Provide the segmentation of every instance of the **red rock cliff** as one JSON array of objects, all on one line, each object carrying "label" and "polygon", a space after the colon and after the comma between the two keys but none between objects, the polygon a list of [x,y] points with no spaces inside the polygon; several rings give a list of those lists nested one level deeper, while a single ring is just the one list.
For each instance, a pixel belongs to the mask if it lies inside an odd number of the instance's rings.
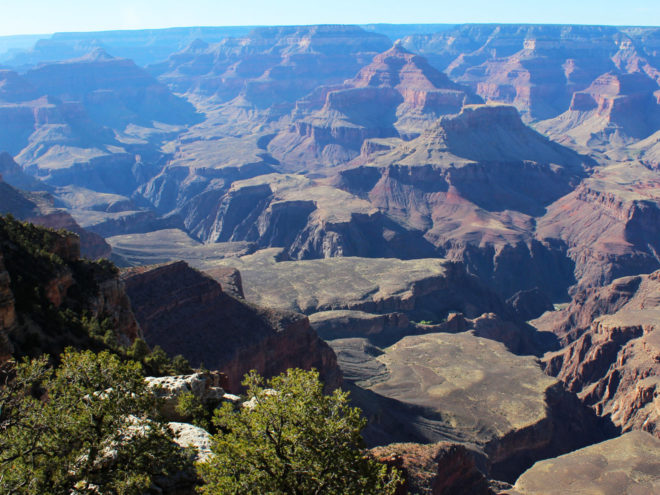
[{"label": "red rock cliff", "polygon": [[132,306],[149,345],[159,345],[170,354],[182,354],[195,366],[202,364],[211,369],[216,369],[228,374],[230,391],[238,391],[244,374],[253,369],[266,376],[278,374],[291,367],[318,369],[326,385],[334,388],[342,382],[334,353],[312,330],[306,317],[296,313],[259,308],[224,293],[220,285],[210,277],[190,267],[183,261],[152,267],[144,267],[128,270],[122,274]]}]

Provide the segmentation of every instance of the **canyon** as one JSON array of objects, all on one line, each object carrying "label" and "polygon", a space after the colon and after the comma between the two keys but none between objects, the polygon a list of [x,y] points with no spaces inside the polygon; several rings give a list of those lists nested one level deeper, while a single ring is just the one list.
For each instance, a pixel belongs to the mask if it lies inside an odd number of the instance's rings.
[{"label": "canyon", "polygon": [[[94,33],[60,33],[0,56],[0,212],[45,228],[25,234],[32,241],[50,240],[46,251],[31,252],[7,232],[0,239],[0,360],[97,344],[49,319],[20,283],[34,257],[43,304],[113,321],[115,339],[129,346],[137,339],[225,375],[224,390],[240,394],[242,376],[252,368],[269,377],[292,367],[317,368],[328,389],[345,388],[369,421],[363,435],[374,456],[406,473],[405,493],[565,493],[574,481],[583,490],[646,493],[658,490],[660,421],[660,102],[660,27],[524,25],[374,25],[358,26],[219,27]],[[121,269],[107,272],[106,257]],[[19,230],[10,218],[6,232]]]}]

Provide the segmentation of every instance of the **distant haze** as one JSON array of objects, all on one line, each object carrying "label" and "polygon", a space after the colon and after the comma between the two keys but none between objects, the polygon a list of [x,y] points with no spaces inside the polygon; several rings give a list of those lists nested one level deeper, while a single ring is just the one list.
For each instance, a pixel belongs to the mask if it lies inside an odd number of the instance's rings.
[{"label": "distant haze", "polygon": [[116,0],[112,1],[66,0],[1,0],[0,36],[71,31],[88,31],[130,29],[148,29],[181,26],[234,26],[326,24],[409,23],[531,23],[627,25],[660,26],[660,3],[656,0],[636,0],[625,2],[614,0],[557,0],[544,2],[525,0],[467,0],[459,1],[435,0],[358,0],[307,1],[293,0],[187,0]]}]

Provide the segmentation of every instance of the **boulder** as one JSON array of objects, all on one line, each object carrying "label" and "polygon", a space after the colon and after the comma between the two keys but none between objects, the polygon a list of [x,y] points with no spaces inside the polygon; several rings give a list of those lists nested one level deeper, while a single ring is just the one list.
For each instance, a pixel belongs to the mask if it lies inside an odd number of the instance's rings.
[{"label": "boulder", "polygon": [[194,460],[198,462],[206,462],[213,454],[211,450],[211,435],[205,430],[199,427],[187,423],[175,422],[169,422],[168,425],[175,435],[175,442],[182,447],[193,447],[196,451]]},{"label": "boulder", "polygon": [[154,392],[157,397],[163,400],[161,411],[164,417],[170,420],[176,420],[185,419],[175,410],[180,396],[186,393],[191,393],[205,405],[209,407],[213,407],[219,404],[223,399],[225,392],[221,385],[227,383],[227,377],[221,373],[215,372],[206,372],[188,375],[153,377],[146,377],[145,379],[148,385]]}]

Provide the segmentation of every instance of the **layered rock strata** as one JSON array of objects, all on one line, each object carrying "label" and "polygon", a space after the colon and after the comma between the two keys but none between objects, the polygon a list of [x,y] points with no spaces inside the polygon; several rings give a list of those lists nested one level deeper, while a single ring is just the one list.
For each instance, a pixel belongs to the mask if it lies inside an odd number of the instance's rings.
[{"label": "layered rock strata", "polygon": [[307,314],[330,310],[355,310],[380,314],[396,312],[406,313],[413,321],[431,320],[439,323],[451,312],[460,312],[469,317],[476,317],[488,311],[506,316],[510,310],[501,299],[474,276],[468,274],[461,264],[437,258],[410,260],[375,258],[342,257],[313,260],[276,262],[276,258],[281,250],[271,249],[238,258],[229,258],[217,261],[218,265],[236,267],[242,274],[246,299],[262,306],[298,311]]},{"label": "layered rock strata", "polygon": [[308,369],[316,367],[329,389],[341,384],[341,377],[333,351],[312,330],[306,317],[292,312],[257,307],[224,293],[220,285],[210,277],[191,268],[183,261],[159,266],[129,269],[122,274],[137,319],[144,332],[146,341],[151,345],[159,345],[169,354],[182,354],[195,366],[203,365],[211,369],[216,369],[227,374],[229,391],[239,391],[244,374],[253,369],[266,376],[276,375],[291,367]]},{"label": "layered rock strata", "polygon": [[[0,213],[11,214],[16,218],[49,228],[57,230],[63,229],[79,235],[81,254],[92,259],[109,258],[111,254],[111,247],[101,236],[82,228],[69,213],[64,210],[54,208],[52,196],[45,193],[31,193],[17,189],[3,180],[3,176],[0,176]],[[11,160],[11,164],[18,167],[12,159],[5,154],[0,156],[0,161]]]},{"label": "layered rock strata", "polygon": [[557,314],[548,314],[535,322],[538,327],[555,330],[566,344],[562,350],[544,356],[546,372],[561,379],[569,390],[576,392],[585,404],[589,405],[600,415],[608,418],[624,431],[641,429],[660,436],[660,345],[658,325],[660,321],[660,271],[653,274],[622,278],[603,288],[583,292],[572,305]]}]

